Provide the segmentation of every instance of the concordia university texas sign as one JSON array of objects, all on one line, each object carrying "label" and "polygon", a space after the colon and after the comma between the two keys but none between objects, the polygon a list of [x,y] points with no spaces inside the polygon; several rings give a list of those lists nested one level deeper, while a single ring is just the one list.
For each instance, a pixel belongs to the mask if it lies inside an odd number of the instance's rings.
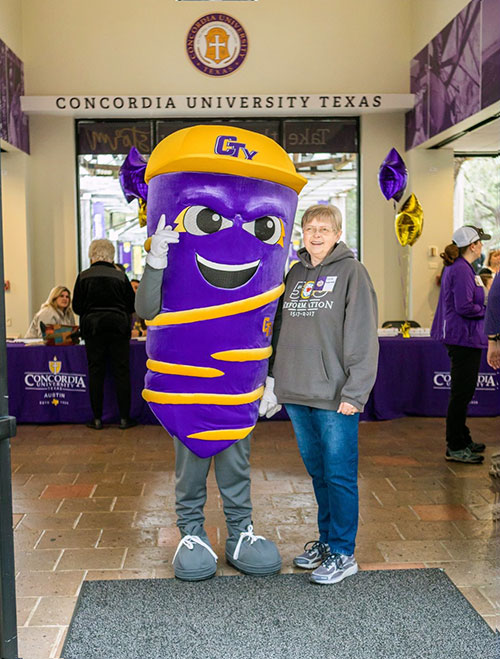
[{"label": "concordia university texas sign", "polygon": [[166,118],[170,117],[225,116],[312,116],[357,115],[365,113],[407,111],[414,106],[414,94],[301,94],[259,95],[145,95],[63,96],[21,96],[21,106],[24,113],[32,114],[68,115],[78,117],[141,117],[156,116]]}]

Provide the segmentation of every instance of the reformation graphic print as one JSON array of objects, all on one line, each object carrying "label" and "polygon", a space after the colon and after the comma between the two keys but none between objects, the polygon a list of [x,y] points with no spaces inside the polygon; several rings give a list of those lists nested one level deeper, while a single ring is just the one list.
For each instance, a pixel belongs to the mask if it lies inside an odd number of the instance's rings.
[{"label": "reformation graphic print", "polygon": [[297,317],[301,316],[314,317],[317,312],[324,309],[331,310],[333,307],[333,301],[332,296],[335,286],[337,280],[337,276],[328,276],[324,277],[320,277],[316,280],[302,280],[297,282],[290,294],[288,299],[283,302],[283,311],[288,311],[291,317]]}]

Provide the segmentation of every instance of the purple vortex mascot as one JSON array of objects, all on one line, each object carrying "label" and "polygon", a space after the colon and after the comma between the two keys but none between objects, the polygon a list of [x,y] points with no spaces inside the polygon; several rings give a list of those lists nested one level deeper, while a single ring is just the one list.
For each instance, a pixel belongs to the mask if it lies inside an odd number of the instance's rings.
[{"label": "purple vortex mascot", "polygon": [[273,318],[283,287],[283,274],[299,193],[307,180],[297,174],[287,153],[274,141],[262,135],[234,127],[196,126],[175,132],[157,145],[149,160],[144,180],[148,183],[147,214],[146,268],[136,297],[136,312],[148,321],[147,349],[148,367],[143,395],[162,425],[174,439],[176,459],[176,509],[181,537],[173,562],[176,577],[193,582],[215,575],[217,559],[204,529],[207,476],[213,456],[216,479],[222,497],[228,532],[225,553],[227,561],[239,570],[251,575],[267,575],[280,571],[281,558],[274,543],[253,533],[250,491],[250,435],[256,423],[267,374]]}]

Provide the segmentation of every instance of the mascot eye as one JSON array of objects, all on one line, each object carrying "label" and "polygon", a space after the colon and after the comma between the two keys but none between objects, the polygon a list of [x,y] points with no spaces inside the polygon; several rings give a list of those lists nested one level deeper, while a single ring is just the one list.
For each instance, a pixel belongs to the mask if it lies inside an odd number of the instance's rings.
[{"label": "mascot eye", "polygon": [[272,216],[265,216],[254,221],[243,224],[242,228],[249,233],[250,233],[264,243],[273,245],[277,243],[281,240],[281,245],[284,232],[283,222],[278,217]]},{"label": "mascot eye", "polygon": [[183,224],[186,231],[194,235],[205,235],[214,233],[233,225],[232,222],[210,208],[202,206],[194,206],[188,208],[183,219]]}]

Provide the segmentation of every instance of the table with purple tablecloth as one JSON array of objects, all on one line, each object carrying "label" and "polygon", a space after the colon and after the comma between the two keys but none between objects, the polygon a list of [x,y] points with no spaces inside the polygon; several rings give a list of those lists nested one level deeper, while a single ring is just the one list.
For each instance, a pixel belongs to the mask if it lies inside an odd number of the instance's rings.
[{"label": "table with purple tablecloth", "polygon": [[[407,416],[446,416],[450,387],[450,364],[445,346],[427,337],[416,337],[407,339],[396,337],[379,337],[380,351],[377,379],[362,417],[365,420],[384,420]],[[487,365],[485,349],[482,356],[476,391],[468,409],[469,416],[500,416],[500,373],[494,371]]]},{"label": "table with purple tablecloth", "polygon": [[[60,347],[9,343],[7,347],[9,399],[9,413],[17,418],[18,423],[80,423],[88,421],[92,416],[87,390],[88,372],[84,345]],[[406,416],[445,416],[449,392],[449,360],[444,346],[428,338],[380,337],[380,353],[377,380],[362,417],[363,420],[384,420]],[[476,393],[469,407],[470,416],[500,416],[500,374],[491,370],[483,354]],[[132,340],[130,346],[132,398],[131,415],[141,423],[156,423],[156,419],[141,396],[146,368],[145,342]],[[106,379],[103,419],[104,423],[117,422],[119,415],[111,378]]]},{"label": "table with purple tablecloth", "polygon": [[[88,369],[84,345],[66,346],[27,345],[20,343],[7,343],[7,352],[9,407],[9,414],[17,418],[18,423],[85,423],[93,417],[88,393]],[[156,423],[156,419],[141,395],[146,369],[145,341],[131,340],[130,345],[130,366],[132,395],[131,406],[131,416],[141,423]],[[119,413],[111,375],[107,374],[105,382],[103,417],[103,423],[118,422]]]}]

